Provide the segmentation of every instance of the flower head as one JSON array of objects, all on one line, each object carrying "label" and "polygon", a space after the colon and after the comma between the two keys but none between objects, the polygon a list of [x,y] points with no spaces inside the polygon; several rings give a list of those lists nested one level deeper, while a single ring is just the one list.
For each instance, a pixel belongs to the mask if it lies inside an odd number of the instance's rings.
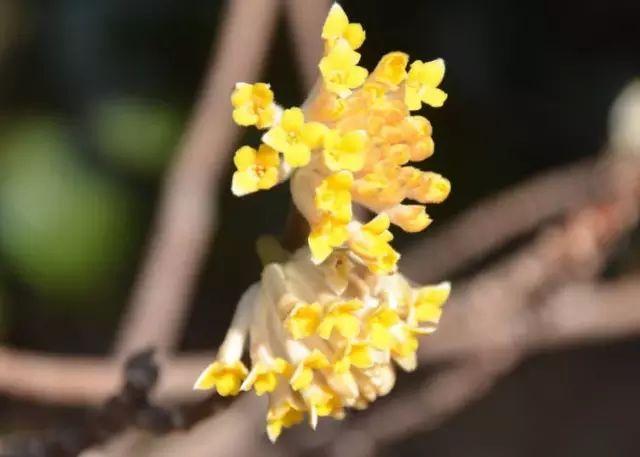
[{"label": "flower head", "polygon": [[[348,408],[363,409],[394,386],[396,365],[408,372],[416,368],[420,336],[435,331],[451,288],[448,283],[415,288],[398,270],[399,253],[392,247],[391,223],[407,232],[419,232],[432,223],[425,205],[444,202],[452,187],[449,181],[439,174],[409,165],[435,154],[431,123],[426,117],[410,113],[426,105],[439,108],[447,97],[440,88],[445,68],[442,59],[409,62],[409,55],[396,51],[383,56],[371,74],[358,64],[365,33],[360,24],[351,23],[343,9],[334,3],[322,29],[324,55],[318,64],[320,79],[302,107],[278,108],[268,85],[239,83],[232,95],[233,117],[237,123],[267,129],[257,150],[245,145],[236,152],[232,189],[236,196],[270,188],[290,177],[293,203],[309,225],[308,245],[291,254],[279,246],[260,244],[265,266],[259,283],[253,284],[240,300],[235,316],[215,361],[203,371],[195,386],[199,389],[215,389],[222,395],[235,395],[241,390],[251,390],[270,399],[266,417],[268,437],[274,442],[284,429],[303,421],[305,415],[314,429],[321,417],[343,418]],[[241,360],[247,334],[250,338],[249,353],[251,364],[248,370]],[[369,221],[358,220],[356,205],[375,213]]]},{"label": "flower head", "polygon": [[[319,265],[313,264],[308,248],[301,248],[283,263],[270,263],[264,269],[260,283],[253,285],[240,301],[233,323],[215,361],[202,374],[196,384],[199,389],[217,389],[221,395],[235,395],[241,390],[254,390],[256,395],[268,395],[267,432],[274,441],[282,430],[302,421],[303,415],[308,414],[310,424],[315,427],[319,418],[327,416],[341,418],[348,407],[362,408],[391,389],[395,380],[393,360],[403,369],[412,370],[415,366],[420,334],[432,332],[437,324],[442,306],[448,295],[449,283],[415,288],[400,274],[382,275],[374,274],[354,257],[345,257],[336,262]],[[337,292],[331,284],[331,269],[348,271],[346,287]],[[251,367],[248,371],[240,361],[244,345],[244,334],[249,331]],[[340,263],[349,263],[349,268],[345,270]]]}]

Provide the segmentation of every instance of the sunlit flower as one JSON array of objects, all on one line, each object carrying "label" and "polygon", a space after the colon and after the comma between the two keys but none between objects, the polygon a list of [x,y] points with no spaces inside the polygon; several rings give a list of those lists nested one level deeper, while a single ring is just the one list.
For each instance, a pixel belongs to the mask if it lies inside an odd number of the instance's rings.
[{"label": "sunlit flower", "polygon": [[276,112],[276,106],[274,103],[274,95],[268,84],[262,83],[251,84],[243,83],[237,83],[234,91],[231,96],[231,101],[234,108],[232,115],[233,119],[238,125],[245,126],[256,125],[256,127],[262,129],[271,126],[274,120]]},{"label": "sunlit flower", "polygon": [[326,89],[330,92],[336,94],[342,98],[348,97],[354,89],[362,85],[367,77],[368,71],[364,68],[357,65],[360,60],[360,54],[352,49],[346,40],[339,40],[326,56],[322,58],[319,64],[319,68],[325,83]]},{"label": "sunlit flower", "polygon": [[248,146],[243,146],[235,152],[234,163],[238,170],[233,174],[232,183],[232,191],[235,195],[240,196],[260,190],[269,189],[277,184],[278,180],[280,161],[278,153],[270,147],[262,144],[257,151],[253,148]]},{"label": "sunlit flower", "polygon": [[407,77],[407,81],[405,95],[405,102],[410,110],[417,110],[421,108],[421,103],[425,103],[436,108],[442,106],[448,95],[438,87],[444,77],[445,69],[445,65],[443,59],[437,59],[429,62],[424,62],[417,60],[411,64]]},{"label": "sunlit flower", "polygon": [[323,27],[321,36],[331,47],[338,39],[345,39],[351,48],[355,50],[361,46],[365,39],[365,32],[361,25],[356,23],[349,23],[349,19],[343,9],[337,3],[333,3]]},{"label": "sunlit flower", "polygon": [[317,147],[322,140],[325,128],[322,124],[315,122],[305,122],[304,113],[300,108],[294,107],[284,111],[280,123],[271,128],[263,137],[263,141],[274,149],[284,154],[284,159],[291,167],[300,167],[308,164],[311,156],[311,149]]}]

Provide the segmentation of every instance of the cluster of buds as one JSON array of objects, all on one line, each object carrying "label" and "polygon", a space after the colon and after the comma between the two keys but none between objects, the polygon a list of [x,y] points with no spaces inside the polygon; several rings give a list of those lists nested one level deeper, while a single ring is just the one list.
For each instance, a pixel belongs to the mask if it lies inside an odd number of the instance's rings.
[{"label": "cluster of buds", "polygon": [[[257,395],[268,394],[267,433],[273,442],[284,429],[302,421],[306,413],[314,429],[320,416],[342,418],[346,407],[364,408],[379,396],[388,393],[395,383],[394,363],[408,372],[416,368],[417,335],[434,332],[450,290],[449,283],[414,288],[397,270],[399,255],[392,247],[391,223],[408,232],[420,232],[432,222],[425,210],[425,204],[442,202],[451,190],[449,181],[435,172],[425,172],[406,164],[425,159],[434,153],[431,124],[424,116],[410,114],[425,104],[439,108],[448,96],[438,87],[445,73],[443,60],[409,62],[407,54],[395,51],[384,56],[371,74],[358,64],[365,33],[360,24],[350,23],[341,6],[333,4],[322,30],[326,50],[319,64],[321,78],[302,107],[279,108],[267,83],[238,83],[232,95],[233,119],[240,125],[266,130],[257,149],[245,145],[236,152],[232,191],[239,196],[270,188],[290,178],[293,202],[309,224],[308,244],[280,262],[267,262],[260,281],[249,288],[239,302],[236,314],[215,361],[204,370],[194,386],[199,389],[216,389],[220,395],[235,395],[242,390],[254,390]],[[357,205],[376,214],[371,221],[357,221],[352,208]],[[250,370],[242,361],[247,334],[250,338]]]}]

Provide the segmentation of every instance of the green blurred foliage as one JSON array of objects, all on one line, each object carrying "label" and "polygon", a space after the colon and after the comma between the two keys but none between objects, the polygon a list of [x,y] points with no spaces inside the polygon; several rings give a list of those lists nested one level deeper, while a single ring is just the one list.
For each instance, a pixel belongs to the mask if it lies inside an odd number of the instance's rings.
[{"label": "green blurred foliage", "polygon": [[182,121],[180,116],[168,106],[155,102],[136,99],[107,99],[98,106],[92,119],[94,134],[103,152],[117,165],[129,171],[142,176],[153,176],[158,174],[163,170],[175,147],[182,129]]},{"label": "green blurred foliage", "polygon": [[126,193],[104,177],[77,163],[72,144],[65,129],[50,120],[32,119],[15,124],[1,136],[0,153],[0,249],[10,269],[18,273],[22,279],[40,293],[58,303],[68,298],[70,303],[90,299],[91,295],[104,293],[112,281],[114,272],[118,271],[131,254],[133,229],[138,223],[135,210]]}]

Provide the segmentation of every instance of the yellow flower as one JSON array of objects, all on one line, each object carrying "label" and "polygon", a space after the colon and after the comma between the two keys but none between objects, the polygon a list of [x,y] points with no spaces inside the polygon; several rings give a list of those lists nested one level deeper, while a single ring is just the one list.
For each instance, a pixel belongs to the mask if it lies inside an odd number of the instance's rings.
[{"label": "yellow flower", "polygon": [[233,119],[238,125],[245,126],[255,125],[261,129],[271,126],[274,120],[275,112],[274,95],[268,84],[262,83],[249,84],[245,83],[237,83],[235,89],[232,93],[231,97],[231,101],[234,108],[232,115]]},{"label": "yellow flower", "polygon": [[255,363],[249,372],[241,387],[242,390],[247,391],[253,387],[258,396],[274,391],[278,383],[278,376],[290,374],[291,367],[287,361],[281,358],[276,358],[268,364],[263,362],[259,362]]},{"label": "yellow flower", "polygon": [[333,367],[335,372],[340,373],[347,373],[352,366],[361,369],[366,369],[371,367],[375,363],[370,345],[364,342],[347,342],[340,357],[334,363]]},{"label": "yellow flower", "polygon": [[347,171],[342,171],[333,174],[324,179],[316,189],[315,194],[315,202],[317,209],[336,222],[348,223],[352,217],[351,194],[350,190],[353,181],[353,177],[351,173]]},{"label": "yellow flower", "polygon": [[320,304],[316,303],[307,303],[302,302],[295,304],[285,320],[284,325],[294,339],[301,339],[313,335],[316,331],[321,319],[322,313],[322,308]]},{"label": "yellow flower", "polygon": [[247,375],[248,371],[244,364],[240,361],[229,363],[225,363],[221,361],[216,361],[208,366],[201,374],[195,383],[194,388],[198,390],[207,390],[215,388],[219,395],[223,396],[236,395],[240,390],[241,384]]},{"label": "yellow flower", "polygon": [[445,65],[443,59],[437,59],[429,62],[424,62],[417,60],[411,64],[407,77],[405,93],[405,102],[411,111],[420,109],[422,102],[434,107],[438,107],[442,106],[448,95],[438,87],[444,77],[445,69]]},{"label": "yellow flower", "polygon": [[396,311],[386,306],[381,306],[372,313],[366,320],[366,331],[371,345],[378,349],[383,350],[390,349],[394,341],[391,330],[400,320],[400,319]]},{"label": "yellow flower", "polygon": [[234,158],[234,162],[237,168],[233,175],[232,182],[232,191],[235,196],[242,196],[260,190],[269,189],[276,185],[278,182],[280,160],[277,151],[266,145],[262,144],[257,151],[253,148],[248,146],[243,146],[236,151]]},{"label": "yellow flower", "polygon": [[365,262],[370,271],[376,274],[388,274],[395,270],[399,255],[388,243],[394,238],[388,230],[390,222],[389,216],[385,214],[380,214],[363,226],[349,238],[349,248]]},{"label": "yellow flower", "polygon": [[343,98],[348,97],[353,89],[362,85],[367,77],[368,73],[366,69],[357,65],[360,59],[360,54],[353,50],[345,40],[339,40],[326,56],[322,58],[319,64],[319,68],[327,90]]},{"label": "yellow flower", "polygon": [[280,404],[270,407],[267,414],[267,424],[266,428],[267,434],[271,442],[275,442],[281,433],[283,428],[289,428],[301,422],[304,417],[304,410],[297,404],[289,400],[283,400]]},{"label": "yellow flower", "polygon": [[310,248],[313,262],[318,264],[324,261],[333,251],[333,249],[339,247],[349,239],[349,233],[346,225],[340,221],[336,221],[329,217],[324,217],[322,221],[313,227],[308,238],[308,244]]},{"label": "yellow flower", "polygon": [[406,67],[409,57],[406,53],[400,52],[391,52],[382,57],[372,75],[375,80],[388,85],[395,89],[407,76]]},{"label": "yellow flower", "polygon": [[351,48],[355,50],[361,46],[365,39],[365,32],[360,24],[354,23],[349,23],[349,19],[340,5],[334,3],[331,8],[325,21],[322,31],[322,38],[326,40],[331,47],[338,39],[345,39]]},{"label": "yellow flower", "polygon": [[440,203],[447,198],[451,190],[451,185],[450,181],[437,173],[429,172],[424,172],[412,167],[403,167],[402,172],[404,176],[403,178],[406,184],[407,197],[422,203]]},{"label": "yellow flower", "polygon": [[442,311],[442,306],[447,300],[449,296],[451,288],[450,283],[444,282],[440,284],[422,287],[416,291],[415,299],[412,305],[415,313],[415,318],[417,322],[429,322],[435,324],[439,322]]},{"label": "yellow flower", "polygon": [[359,171],[364,165],[366,151],[367,135],[365,131],[360,130],[352,131],[342,134],[335,130],[329,130],[324,137],[324,146],[323,155],[325,164],[329,170],[333,171],[344,170],[348,170],[354,172]]},{"label": "yellow flower", "polygon": [[336,418],[340,418],[344,417],[343,406],[340,397],[325,386],[318,385],[314,384],[305,389],[302,393],[303,398],[309,409],[311,427],[315,429],[317,425],[318,417],[323,417],[332,416]]},{"label": "yellow flower", "polygon": [[360,300],[348,300],[348,301],[333,303],[329,308],[327,313],[317,328],[318,335],[325,339],[329,339],[334,329],[345,338],[349,340],[355,338],[360,332],[360,319],[354,313],[361,309],[363,305]]},{"label": "yellow flower", "polygon": [[433,220],[426,214],[424,205],[410,205],[400,204],[386,210],[391,222],[407,232],[413,233],[423,231]]},{"label": "yellow flower", "polygon": [[416,352],[419,346],[419,341],[416,335],[430,333],[433,329],[424,329],[407,325],[406,323],[393,328],[393,342],[391,348],[391,354],[394,360],[400,367],[406,371],[414,371],[417,365],[417,361]]},{"label": "yellow flower", "polygon": [[297,366],[290,379],[291,386],[295,391],[299,391],[310,386],[313,380],[314,370],[324,369],[330,366],[329,360],[327,358],[321,351],[314,349],[311,353],[304,358]]},{"label": "yellow flower", "polygon": [[315,148],[319,146],[323,137],[326,127],[322,124],[315,122],[309,122],[305,123],[304,114],[300,108],[294,107],[284,111],[280,123],[269,130],[263,137],[263,141],[274,149],[284,154],[284,160],[292,167],[301,167],[308,164],[311,156],[311,149]]},{"label": "yellow flower", "polygon": [[398,204],[405,198],[405,194],[399,179],[398,169],[394,167],[385,166],[385,163],[375,167],[373,171],[354,181],[353,190],[353,197],[360,203],[372,209],[385,208]]}]

